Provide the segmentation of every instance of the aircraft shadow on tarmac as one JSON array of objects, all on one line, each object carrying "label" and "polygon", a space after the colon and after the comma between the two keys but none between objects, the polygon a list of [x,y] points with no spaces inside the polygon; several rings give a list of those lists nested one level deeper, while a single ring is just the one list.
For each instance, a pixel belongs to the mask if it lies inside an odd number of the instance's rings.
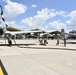
[{"label": "aircraft shadow on tarmac", "polygon": [[67,44],[76,44],[76,42],[67,42]]},{"label": "aircraft shadow on tarmac", "polygon": [[[76,44],[76,42],[72,41],[74,42],[66,42],[66,44]],[[65,43],[61,43],[59,44],[63,44]]]},{"label": "aircraft shadow on tarmac", "polygon": [[[38,49],[51,49],[55,50],[53,49],[57,50],[55,49],[60,50],[67,50],[76,51],[76,49],[72,49],[64,47],[65,48],[59,47],[60,48],[56,47],[58,48],[51,47],[49,48],[44,46],[42,47],[33,47],[31,46],[36,45],[38,44],[34,44],[30,43],[32,44],[13,44],[10,46],[8,44],[0,44],[0,46],[9,46],[9,47],[13,46],[18,46],[20,48],[25,48]],[[67,42],[67,44],[76,44],[76,42]],[[63,44],[65,43],[60,43]]]},{"label": "aircraft shadow on tarmac", "polygon": [[[11,46],[15,46],[19,45],[20,46],[25,45],[26,46],[35,45],[37,44],[12,44]],[[8,44],[0,44],[0,46],[10,46]]]}]

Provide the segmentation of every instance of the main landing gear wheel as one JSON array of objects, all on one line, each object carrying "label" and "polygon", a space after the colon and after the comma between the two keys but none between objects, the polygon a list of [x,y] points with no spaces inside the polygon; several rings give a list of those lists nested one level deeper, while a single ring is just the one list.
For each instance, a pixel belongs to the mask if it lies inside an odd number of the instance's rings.
[{"label": "main landing gear wheel", "polygon": [[11,46],[12,45],[12,41],[10,39],[8,42],[8,46]]}]

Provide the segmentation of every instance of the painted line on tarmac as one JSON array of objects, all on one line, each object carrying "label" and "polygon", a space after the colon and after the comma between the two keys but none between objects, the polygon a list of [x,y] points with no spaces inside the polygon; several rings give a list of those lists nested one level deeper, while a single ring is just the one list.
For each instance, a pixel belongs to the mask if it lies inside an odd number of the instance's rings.
[{"label": "painted line on tarmac", "polygon": [[23,46],[19,46],[19,48],[25,48],[36,49],[53,49],[64,50],[69,50],[76,51],[76,49],[67,48],[65,47],[66,48],[61,48],[49,47],[31,47]]},{"label": "painted line on tarmac", "polygon": [[0,75],[8,75],[6,70],[3,65],[1,59],[0,61]]}]

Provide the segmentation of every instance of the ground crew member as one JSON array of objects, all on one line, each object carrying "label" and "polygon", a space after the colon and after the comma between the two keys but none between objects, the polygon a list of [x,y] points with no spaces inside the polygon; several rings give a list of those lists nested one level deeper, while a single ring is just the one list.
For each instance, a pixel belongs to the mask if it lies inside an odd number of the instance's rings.
[{"label": "ground crew member", "polygon": [[66,38],[64,36],[64,46],[66,46]]},{"label": "ground crew member", "polygon": [[57,41],[56,45],[59,45],[59,36],[57,36]]}]

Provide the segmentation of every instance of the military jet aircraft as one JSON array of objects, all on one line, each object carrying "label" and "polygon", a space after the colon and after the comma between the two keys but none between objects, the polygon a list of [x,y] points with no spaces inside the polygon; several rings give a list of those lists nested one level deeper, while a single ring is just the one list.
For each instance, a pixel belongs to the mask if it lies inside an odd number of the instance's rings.
[{"label": "military jet aircraft", "polygon": [[[35,33],[42,32],[42,30],[37,30],[31,31],[33,30],[29,31],[23,31],[17,28],[13,27],[7,25],[3,16],[3,10],[1,4],[0,6],[0,36],[4,36],[3,35],[5,36],[6,33],[8,33],[12,35],[20,34],[31,33]],[[12,42],[10,35],[7,40],[8,40],[8,44],[11,45],[12,43]],[[10,32],[7,32],[8,31]],[[6,39],[5,38],[5,40],[6,40]]]},{"label": "military jet aircraft", "polygon": [[75,36],[76,38],[76,33],[72,32],[74,33],[69,33],[65,32],[65,29],[61,29],[61,36],[67,38],[69,36]]}]

